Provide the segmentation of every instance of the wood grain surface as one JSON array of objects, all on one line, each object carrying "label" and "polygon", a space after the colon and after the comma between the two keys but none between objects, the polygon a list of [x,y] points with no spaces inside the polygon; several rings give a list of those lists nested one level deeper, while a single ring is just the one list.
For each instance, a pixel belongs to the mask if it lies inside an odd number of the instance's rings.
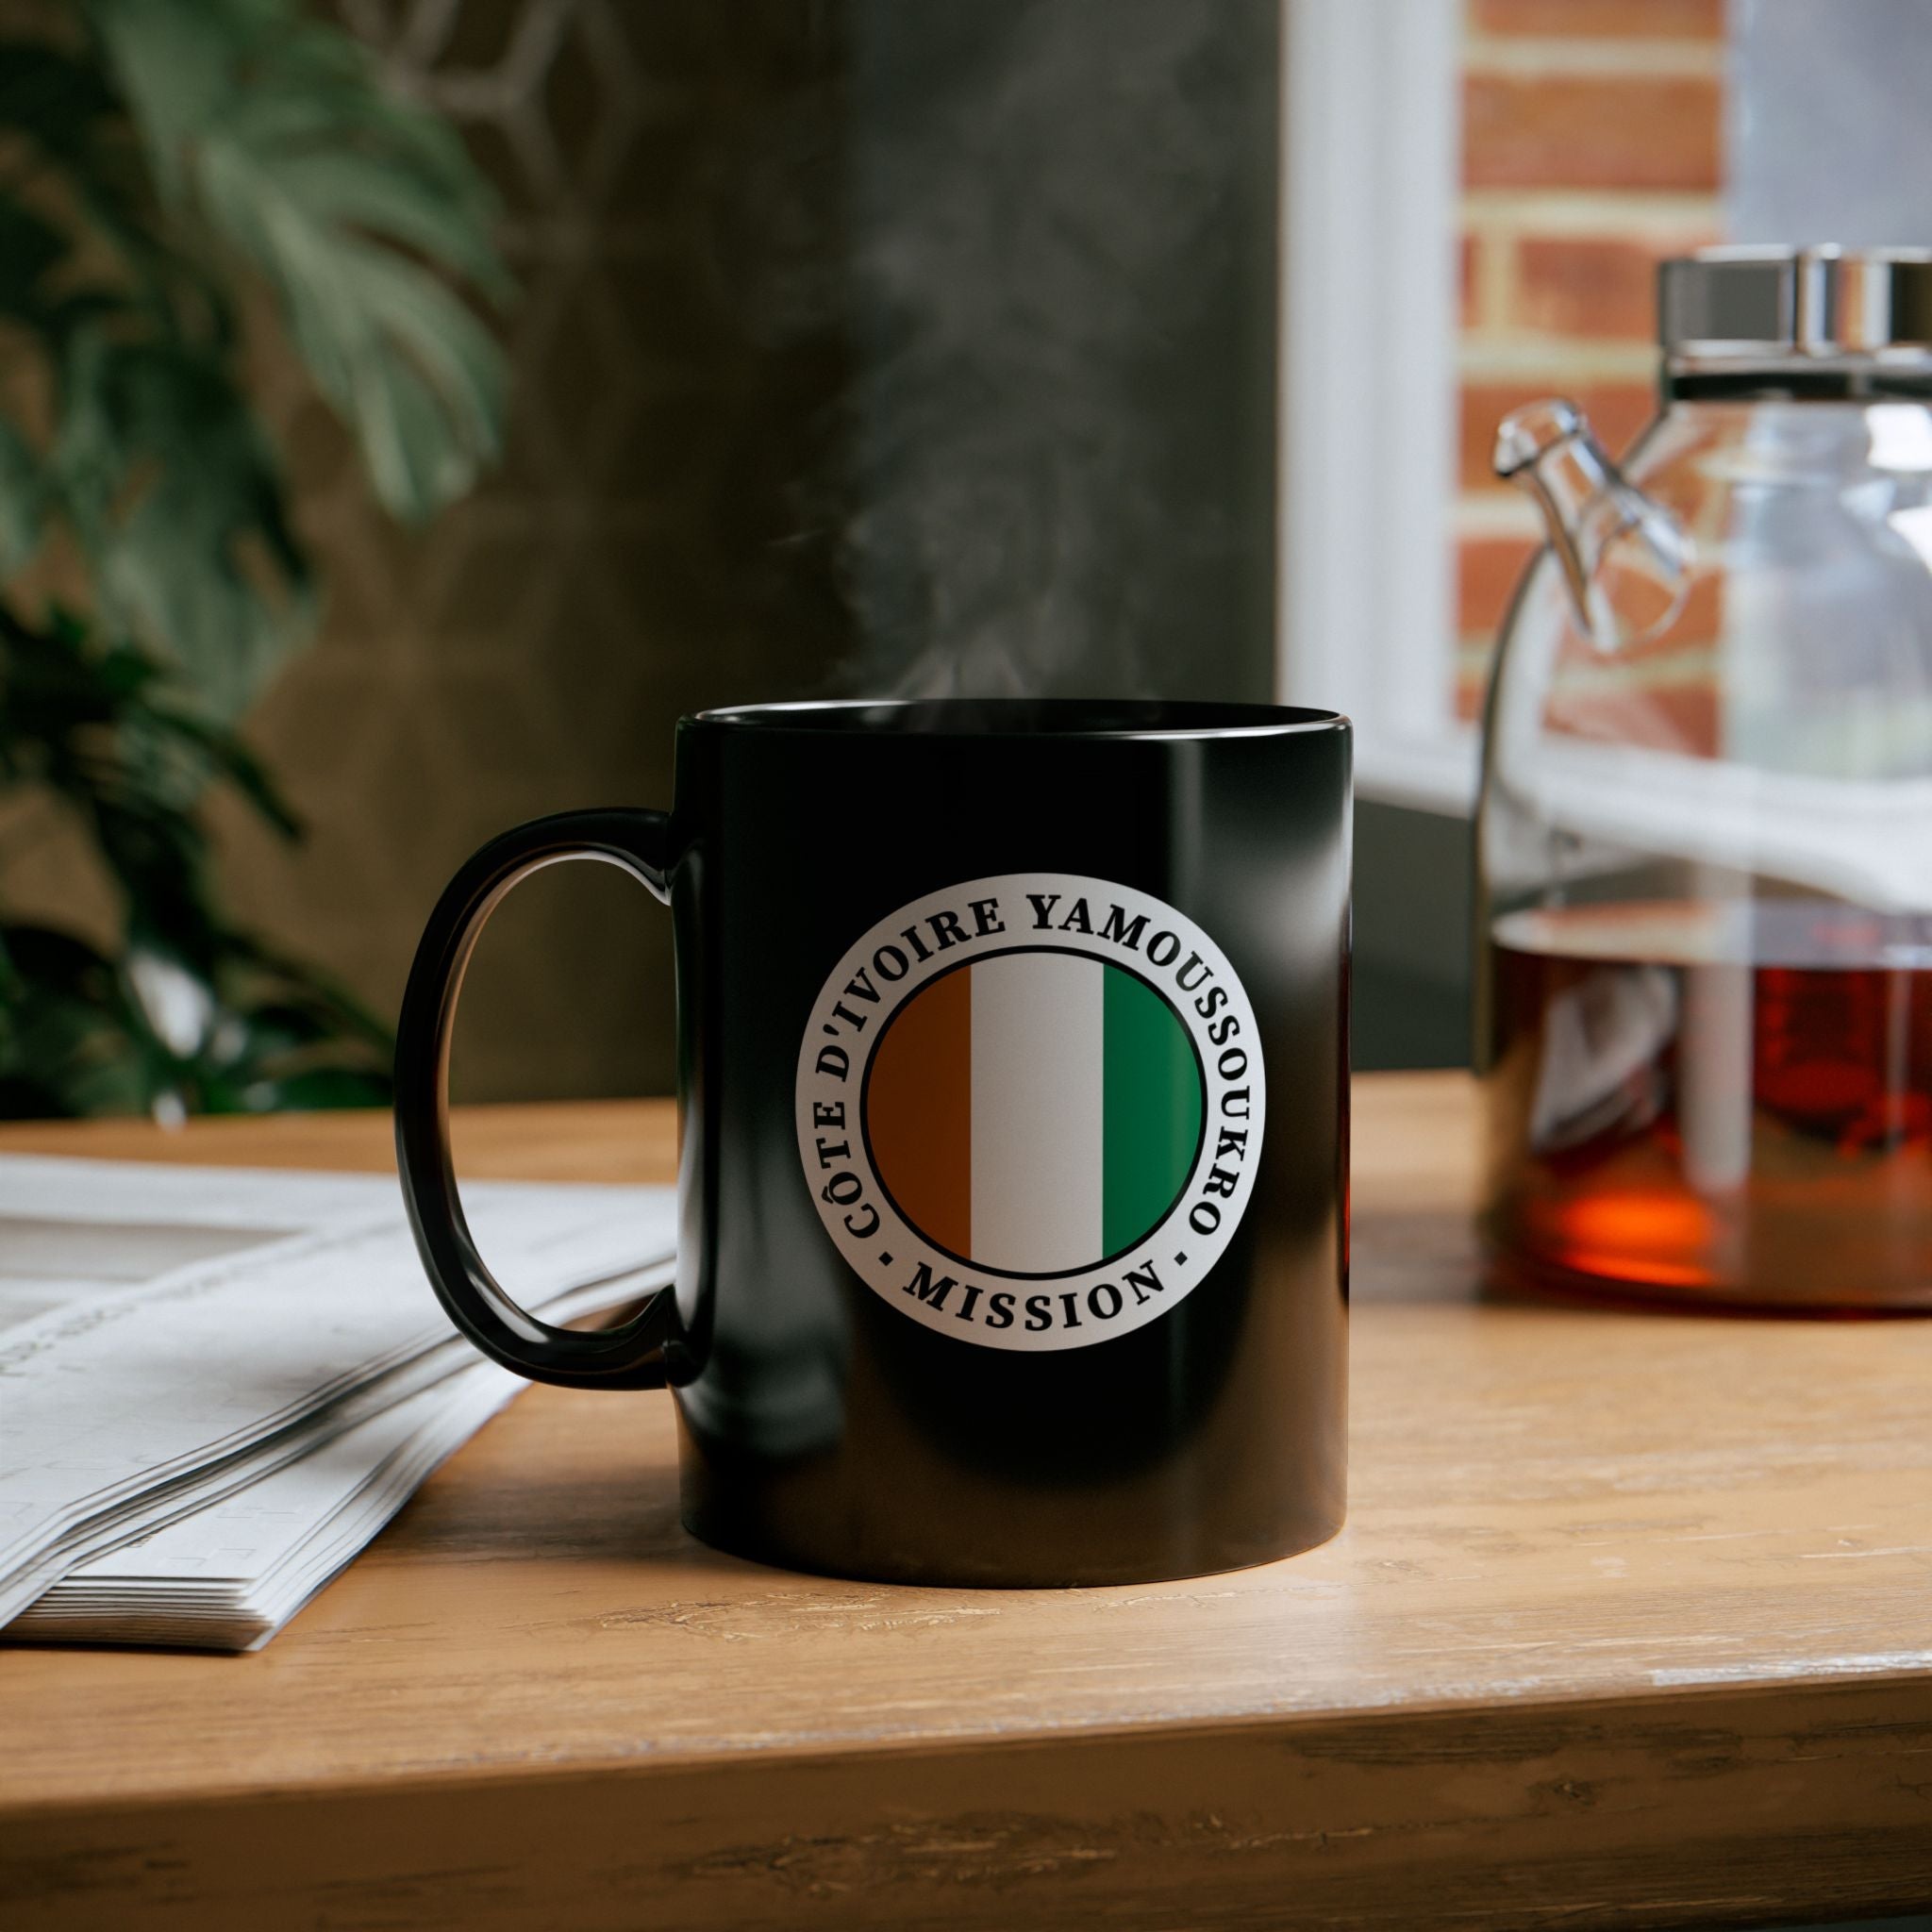
[{"label": "wood grain surface", "polygon": [[[0,1651],[0,1924],[6,1926],[1001,1927],[1092,1918],[1119,1927],[1685,1925],[1907,1910],[1932,1900],[1932,1326],[1669,1317],[1482,1301],[1469,1221],[1474,1110],[1457,1076],[1385,1076],[1357,1082],[1351,1520],[1335,1543],[1279,1565],[1194,1582],[1070,1592],[907,1590],[788,1575],[707,1551],[679,1529],[669,1398],[529,1391],[438,1475],[374,1548],[259,1657]],[[675,1130],[664,1106],[481,1109],[463,1117],[459,1163],[472,1175],[668,1177]],[[158,1130],[123,1125],[0,1130],[0,1147],[349,1167],[387,1165],[385,1123],[340,1117]]]}]

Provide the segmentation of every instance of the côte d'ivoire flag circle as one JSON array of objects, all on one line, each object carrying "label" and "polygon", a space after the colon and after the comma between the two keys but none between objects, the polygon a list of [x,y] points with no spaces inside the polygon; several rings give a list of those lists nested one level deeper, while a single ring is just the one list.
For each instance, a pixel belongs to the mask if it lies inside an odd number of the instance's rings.
[{"label": "c\u00f4te d'ivoire flag circle", "polygon": [[946,1253],[984,1269],[1015,1275],[1049,1276],[1085,1270],[1140,1241],[1173,1208],[1199,1151],[1204,1110],[1201,1067],[1178,1013],[1149,983],[1124,966],[1074,953],[1044,950],[999,953],[932,978],[896,1011],[874,1050],[863,1098],[866,1140],[881,1183],[908,1223]]},{"label": "c\u00f4te d'ivoire flag circle", "polygon": [[1265,1122],[1266,1073],[1255,1013],[1233,965],[1211,936],[1177,908],[1137,888],[1083,875],[1029,872],[971,879],[901,906],[854,940],[827,974],[807,1019],[796,1071],[796,1128],[804,1177],[826,1237],[870,1291],[904,1317],[956,1341],[999,1350],[1042,1352],[1093,1346],[1163,1319],[1210,1278],[1253,1197]]}]

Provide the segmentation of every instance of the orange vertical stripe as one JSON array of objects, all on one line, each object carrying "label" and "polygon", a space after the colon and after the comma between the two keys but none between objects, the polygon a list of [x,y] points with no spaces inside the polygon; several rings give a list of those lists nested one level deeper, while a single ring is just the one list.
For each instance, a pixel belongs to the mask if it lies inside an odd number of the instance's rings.
[{"label": "orange vertical stripe", "polygon": [[925,1236],[957,1255],[971,1253],[971,968],[961,968],[932,982],[897,1012],[875,1051],[867,1097],[867,1127],[877,1170],[903,1214]]}]

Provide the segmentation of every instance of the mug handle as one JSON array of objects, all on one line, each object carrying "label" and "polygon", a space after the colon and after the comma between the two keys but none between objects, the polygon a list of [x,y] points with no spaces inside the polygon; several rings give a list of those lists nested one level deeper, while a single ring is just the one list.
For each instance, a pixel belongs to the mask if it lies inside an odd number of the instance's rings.
[{"label": "mug handle", "polygon": [[466,964],[485,921],[508,891],[530,873],[564,860],[589,858],[615,864],[641,882],[661,902],[669,904],[670,822],[666,814],[643,808],[565,812],[525,824],[486,843],[454,876],[431,913],[411,969],[398,1020],[394,1104],[397,1159],[408,1215],[422,1261],[440,1301],[457,1326],[488,1357],[532,1380],[569,1387],[635,1389],[665,1386],[664,1341],[675,1324],[675,1300],[670,1288],[659,1289],[631,1320],[611,1330],[583,1331],[556,1327],[524,1310],[496,1281],[480,1257],[465,1219],[453,1169],[448,1126],[447,1068],[455,1009]]}]

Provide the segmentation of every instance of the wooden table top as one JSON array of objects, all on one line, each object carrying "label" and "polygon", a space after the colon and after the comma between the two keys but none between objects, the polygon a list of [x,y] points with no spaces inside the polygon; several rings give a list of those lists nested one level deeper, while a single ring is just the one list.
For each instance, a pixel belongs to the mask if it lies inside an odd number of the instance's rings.
[{"label": "wooden table top", "polygon": [[[1678,1924],[1909,1909],[1932,1896],[1932,1324],[1677,1318],[1480,1301],[1470,1221],[1475,1112],[1462,1077],[1407,1075],[1357,1081],[1350,1524],[1329,1546],[1276,1565],[1200,1581],[1067,1592],[899,1589],[795,1576],[709,1552],[678,1528],[670,1398],[531,1390],[435,1477],[392,1528],[263,1653],[250,1657],[15,1649],[0,1653],[0,1920],[9,1925],[891,1926],[1047,1924],[1088,1914],[1120,1926]],[[474,1110],[459,1122],[459,1165],[475,1176],[669,1179],[675,1129],[664,1103]],[[387,1123],[339,1115],[159,1129],[114,1124],[0,1129],[1,1148],[256,1164],[387,1168]]]}]

